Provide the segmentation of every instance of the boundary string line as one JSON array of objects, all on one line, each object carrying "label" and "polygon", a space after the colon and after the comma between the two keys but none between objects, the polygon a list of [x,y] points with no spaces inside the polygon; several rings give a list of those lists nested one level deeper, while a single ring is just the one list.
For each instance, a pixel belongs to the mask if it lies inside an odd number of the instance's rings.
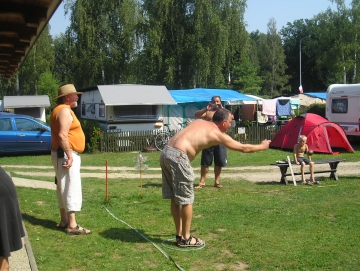
[{"label": "boundary string line", "polygon": [[105,207],[106,211],[115,219],[126,225],[130,228],[134,230],[135,231],[146,240],[149,242],[156,248],[167,258],[172,261],[179,270],[184,271],[185,271],[183,268],[178,265],[170,255],[163,250],[157,245],[152,241],[149,239],[135,228],[130,225],[126,222],[118,218],[113,214],[109,211],[107,207]]}]

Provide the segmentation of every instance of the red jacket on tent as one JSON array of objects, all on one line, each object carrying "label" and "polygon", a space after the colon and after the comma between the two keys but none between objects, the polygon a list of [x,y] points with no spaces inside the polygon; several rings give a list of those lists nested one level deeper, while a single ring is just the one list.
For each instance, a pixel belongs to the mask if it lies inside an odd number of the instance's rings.
[{"label": "red jacket on tent", "polygon": [[295,144],[297,144],[299,136],[303,135],[307,136],[307,144],[312,151],[319,153],[333,153],[332,148],[340,148],[345,149],[351,152],[355,152],[349,142],[343,129],[338,124],[331,122],[324,118],[318,115],[310,113],[306,113],[293,119],[289,122],[279,131],[271,142],[270,147],[292,150]]}]

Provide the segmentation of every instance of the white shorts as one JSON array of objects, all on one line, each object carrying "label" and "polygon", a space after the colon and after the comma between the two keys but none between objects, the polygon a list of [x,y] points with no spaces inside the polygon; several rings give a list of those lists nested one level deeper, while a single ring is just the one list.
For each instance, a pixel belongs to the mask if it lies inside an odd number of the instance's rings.
[{"label": "white shorts", "polygon": [[56,174],[57,182],[57,193],[59,208],[64,208],[66,212],[75,211],[80,211],[82,206],[82,188],[80,170],[81,162],[81,158],[78,153],[73,151],[72,155],[73,159],[72,165],[69,169],[61,167],[64,161],[67,158],[65,153],[65,158],[57,158],[57,151],[52,149],[51,155],[52,159],[52,163]]}]

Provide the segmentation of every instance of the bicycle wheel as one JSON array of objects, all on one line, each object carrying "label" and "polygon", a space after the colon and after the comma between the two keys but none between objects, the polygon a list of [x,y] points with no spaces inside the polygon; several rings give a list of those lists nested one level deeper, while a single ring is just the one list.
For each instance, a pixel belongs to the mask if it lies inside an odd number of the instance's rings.
[{"label": "bicycle wheel", "polygon": [[162,151],[165,145],[166,145],[170,138],[168,134],[166,133],[158,133],[160,134],[156,135],[155,140],[155,147],[160,151]]}]

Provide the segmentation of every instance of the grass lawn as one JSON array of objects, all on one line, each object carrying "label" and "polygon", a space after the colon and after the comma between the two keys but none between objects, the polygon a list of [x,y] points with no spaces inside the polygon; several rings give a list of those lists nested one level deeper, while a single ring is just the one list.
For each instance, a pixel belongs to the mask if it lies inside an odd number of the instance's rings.
[{"label": "grass lawn", "polygon": [[[139,180],[131,179],[112,180],[109,185],[109,202],[105,203],[105,189],[104,180],[93,178],[83,178],[83,210],[77,214],[77,220],[81,225],[93,230],[93,235],[71,237],[56,228],[59,218],[55,191],[17,187],[23,217],[39,270],[177,270],[174,262],[185,270],[360,270],[360,213],[360,189],[357,176],[340,177],[340,181],[326,179],[318,186],[287,186],[269,182],[253,183],[240,179],[222,179],[223,189],[208,187],[195,191],[194,215],[192,225],[192,234],[205,240],[207,246],[200,250],[180,249],[166,241],[175,237],[174,227],[168,201],[161,199],[161,179],[143,179],[142,197],[139,193]],[[276,150],[269,150],[263,152],[246,154],[229,151],[229,167],[267,165],[277,160],[283,159],[292,153]],[[109,166],[134,166],[133,158],[135,153],[82,154],[83,166],[103,166],[108,159]],[[1,165],[51,165],[49,154],[38,156],[17,156],[0,158]],[[146,154],[149,167],[159,167],[158,162],[159,152]],[[354,154],[343,153],[337,156],[352,161],[359,161],[358,152]],[[314,159],[327,159],[335,156],[315,154]],[[157,249],[150,240],[174,260],[173,262]],[[193,167],[199,167],[199,156],[193,162]]]}]

